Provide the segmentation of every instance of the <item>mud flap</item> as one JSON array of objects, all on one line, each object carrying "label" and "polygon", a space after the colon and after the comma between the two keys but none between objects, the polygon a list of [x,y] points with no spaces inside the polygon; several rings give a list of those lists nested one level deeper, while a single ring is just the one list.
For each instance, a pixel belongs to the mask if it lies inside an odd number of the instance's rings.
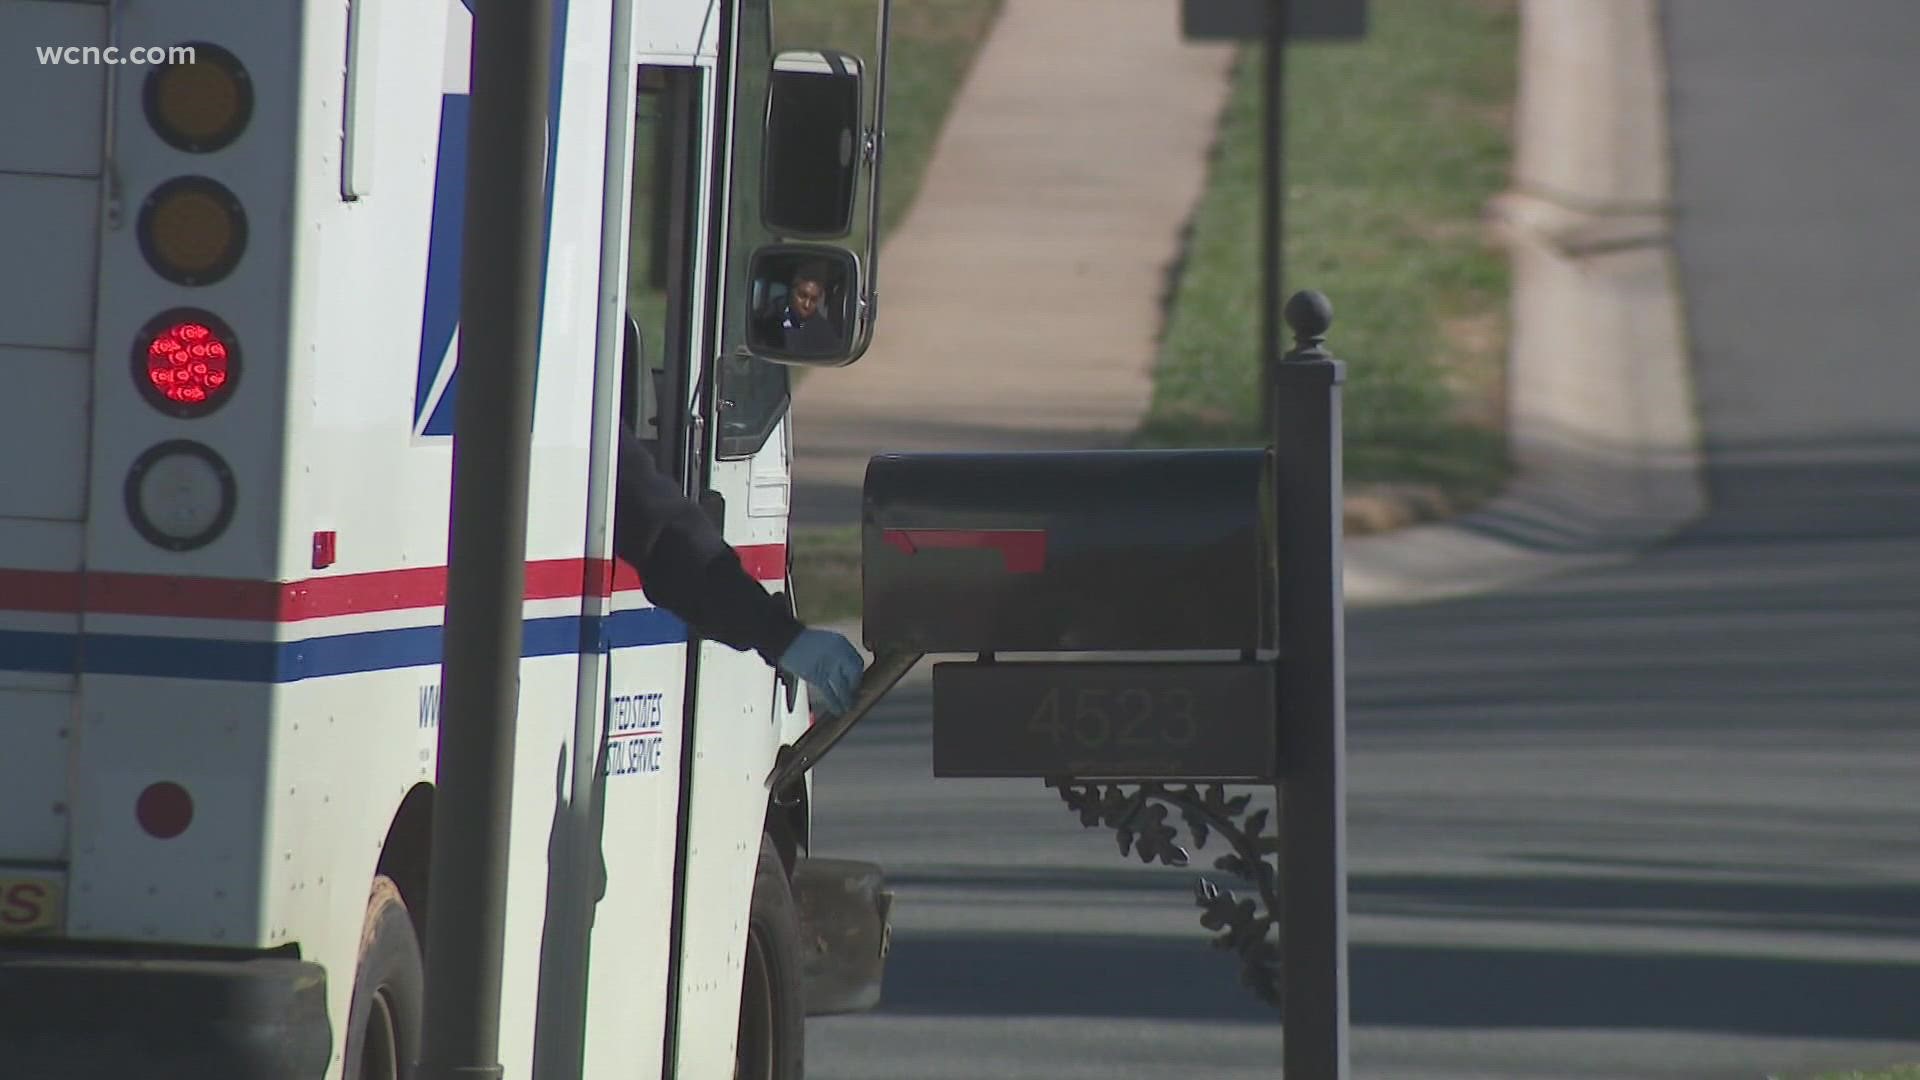
[{"label": "mud flap", "polygon": [[868,1011],[880,1002],[885,960],[890,948],[890,910],[893,894],[885,889],[881,868],[875,864],[847,860],[806,858],[798,861],[790,881],[800,917],[803,947],[802,972],[807,1016],[819,1016]]}]

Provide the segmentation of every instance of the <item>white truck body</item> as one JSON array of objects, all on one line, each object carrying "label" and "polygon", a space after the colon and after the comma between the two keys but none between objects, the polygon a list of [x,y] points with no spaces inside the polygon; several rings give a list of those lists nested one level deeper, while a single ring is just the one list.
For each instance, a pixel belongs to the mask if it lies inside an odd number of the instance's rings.
[{"label": "white truck body", "polygon": [[[144,68],[8,65],[0,84],[36,100],[0,123],[0,340],[0,453],[14,466],[0,474],[0,947],[277,951],[324,967],[336,1078],[370,882],[381,873],[422,889],[436,751],[448,533],[470,11],[460,0],[251,3],[186,0],[155,4],[12,0],[0,8],[0,40],[65,45],[218,44],[244,64],[253,100],[244,131],[221,150],[189,153],[155,135]],[[731,349],[724,266],[733,79],[725,31],[755,24],[737,0],[556,0],[546,262],[535,421],[500,1047],[508,1077],[532,1076],[536,1055],[578,1055],[579,1076],[731,1076],[749,901],[769,810],[763,782],[779,747],[806,728],[806,710],[759,657],[707,642],[690,669],[688,634],[611,555],[610,440],[628,292],[636,98],[670,85],[687,179],[676,206],[669,352],[687,365],[659,415],[700,411],[699,383]],[[711,415],[690,426],[743,563],[773,590],[785,587],[792,442],[782,399],[742,422]],[[246,221],[239,263],[217,281],[184,286],[157,273],[142,243],[142,208],[156,188],[179,176],[207,177],[231,193]],[[139,386],[149,320],[178,309],[214,315],[239,358],[219,406],[189,418],[158,410]],[[590,911],[589,963],[554,949],[554,911]],[[141,532],[140,514],[162,533],[226,519],[202,544],[162,546]],[[785,372],[733,378],[784,389]],[[582,999],[581,1031],[555,1020]],[[165,834],[185,792],[191,821]],[[782,839],[804,846],[804,810]]]}]

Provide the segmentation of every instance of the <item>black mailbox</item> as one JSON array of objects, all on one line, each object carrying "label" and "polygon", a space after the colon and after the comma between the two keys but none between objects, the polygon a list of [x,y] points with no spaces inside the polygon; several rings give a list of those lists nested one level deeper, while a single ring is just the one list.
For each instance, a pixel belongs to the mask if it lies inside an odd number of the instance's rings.
[{"label": "black mailbox", "polygon": [[1252,650],[1264,644],[1263,626],[1272,610],[1269,454],[1256,450],[1137,451],[884,455],[871,459],[865,479],[863,515],[863,616],[866,642],[874,651],[953,652]]}]

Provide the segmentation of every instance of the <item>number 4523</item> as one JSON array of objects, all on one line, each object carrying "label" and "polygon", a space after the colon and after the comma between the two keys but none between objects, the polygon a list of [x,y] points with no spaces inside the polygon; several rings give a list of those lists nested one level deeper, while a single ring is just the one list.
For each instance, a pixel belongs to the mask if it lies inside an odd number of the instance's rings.
[{"label": "number 4523", "polygon": [[1084,688],[1069,692],[1057,687],[1046,692],[1028,721],[1028,733],[1049,738],[1056,746],[1064,746],[1069,739],[1085,749],[1176,749],[1190,746],[1199,735],[1192,692],[1179,688],[1156,692],[1141,688],[1110,690]]}]

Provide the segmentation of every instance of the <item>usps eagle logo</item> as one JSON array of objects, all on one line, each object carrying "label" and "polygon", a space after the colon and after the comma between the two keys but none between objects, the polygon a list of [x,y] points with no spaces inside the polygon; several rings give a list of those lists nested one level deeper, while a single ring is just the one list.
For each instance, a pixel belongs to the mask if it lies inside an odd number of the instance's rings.
[{"label": "usps eagle logo", "polygon": [[[460,279],[471,83],[472,0],[450,0],[426,280],[412,432],[419,439],[451,438],[453,431],[459,327]],[[555,136],[547,141],[546,200],[540,295],[544,296],[553,217],[554,175],[558,148],[567,0],[555,0],[548,129]]]}]

